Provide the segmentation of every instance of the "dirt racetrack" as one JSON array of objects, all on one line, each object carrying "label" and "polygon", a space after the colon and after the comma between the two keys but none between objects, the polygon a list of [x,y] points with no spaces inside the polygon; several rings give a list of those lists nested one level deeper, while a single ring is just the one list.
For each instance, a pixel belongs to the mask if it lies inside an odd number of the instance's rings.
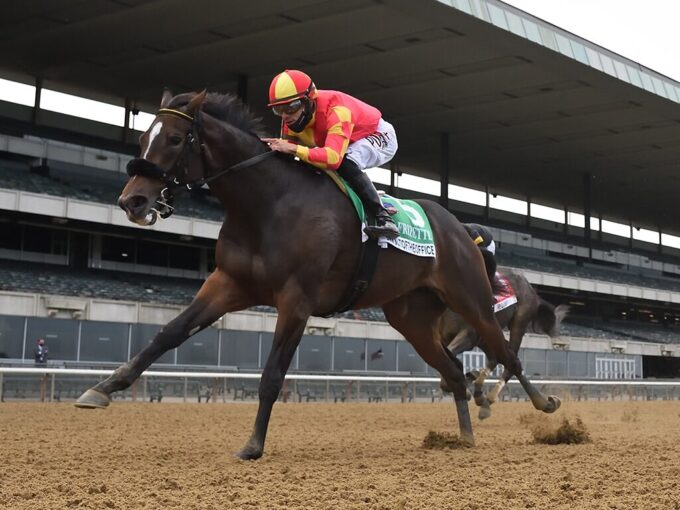
[{"label": "dirt racetrack", "polygon": [[244,463],[233,456],[249,435],[257,407],[253,404],[161,404],[116,402],[107,410],[80,410],[67,403],[0,403],[0,508],[16,510],[101,509],[428,509],[502,510],[523,509],[641,509],[680,510],[680,401],[565,402],[555,417],[581,417],[593,441],[589,444],[552,446],[533,444],[531,422],[544,416],[525,402],[495,404],[493,417],[485,422],[473,421],[478,445],[473,449],[427,450],[421,444],[428,431],[458,431],[452,402],[437,403],[276,404],[263,459]]}]

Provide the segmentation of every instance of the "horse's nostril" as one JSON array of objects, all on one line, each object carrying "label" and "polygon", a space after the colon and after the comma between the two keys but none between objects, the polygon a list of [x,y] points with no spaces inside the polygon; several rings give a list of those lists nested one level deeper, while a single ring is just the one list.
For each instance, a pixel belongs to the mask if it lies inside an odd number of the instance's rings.
[{"label": "horse's nostril", "polygon": [[121,196],[118,201],[119,205],[123,210],[131,212],[135,212],[146,208],[148,203],[148,199],[142,195],[132,195],[134,196],[123,197]]}]

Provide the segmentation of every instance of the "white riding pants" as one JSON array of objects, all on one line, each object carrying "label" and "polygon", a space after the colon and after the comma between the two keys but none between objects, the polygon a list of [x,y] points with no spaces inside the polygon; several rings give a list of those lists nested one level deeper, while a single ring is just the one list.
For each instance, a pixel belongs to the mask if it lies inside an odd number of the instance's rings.
[{"label": "white riding pants", "polygon": [[363,171],[368,168],[377,167],[385,164],[393,158],[398,148],[398,144],[396,134],[393,126],[388,122],[380,118],[376,132],[349,145],[345,156],[352,161]]}]

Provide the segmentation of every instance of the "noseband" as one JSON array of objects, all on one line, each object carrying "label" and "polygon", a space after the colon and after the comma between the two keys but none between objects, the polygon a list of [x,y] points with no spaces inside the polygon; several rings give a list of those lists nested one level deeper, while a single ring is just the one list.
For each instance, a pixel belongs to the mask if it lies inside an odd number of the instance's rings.
[{"label": "noseband", "polygon": [[[166,108],[161,108],[156,115],[170,115],[189,121],[190,125],[185,136],[182,149],[169,170],[164,170],[154,163],[144,158],[134,158],[127,163],[127,172],[130,177],[138,175],[162,181],[165,185],[156,201],[158,208],[151,208],[154,215],[158,215],[163,219],[168,218],[174,211],[173,203],[175,195],[183,191],[190,191],[198,188],[232,171],[253,165],[277,153],[270,151],[256,155],[229,167],[209,177],[205,177],[187,182],[186,180],[189,170],[189,158],[193,146],[197,143],[200,126],[200,115],[192,116],[178,110]],[[199,153],[202,157],[201,145],[199,144]]]}]

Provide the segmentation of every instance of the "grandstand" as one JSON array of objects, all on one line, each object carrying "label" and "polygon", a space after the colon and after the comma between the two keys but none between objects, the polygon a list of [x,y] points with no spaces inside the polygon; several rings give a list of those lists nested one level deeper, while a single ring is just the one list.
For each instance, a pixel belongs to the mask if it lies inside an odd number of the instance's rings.
[{"label": "grandstand", "polygon": [[[136,152],[135,138],[141,133],[128,120],[153,111],[166,79],[179,90],[211,84],[213,89],[238,93],[271,124],[261,105],[267,78],[289,62],[380,106],[403,139],[400,157],[380,186],[396,196],[437,199],[463,221],[474,221],[492,226],[500,264],[523,271],[547,301],[571,305],[571,314],[563,324],[562,343],[530,334],[520,354],[528,374],[546,377],[633,378],[680,377],[680,235],[671,213],[677,184],[668,175],[668,162],[677,160],[677,145],[680,84],[494,0],[431,2],[418,14],[405,0],[382,5],[367,1],[352,2],[345,14],[322,2],[328,13],[306,12],[295,29],[309,32],[361,8],[364,15],[387,21],[380,41],[363,41],[361,30],[350,29],[345,47],[327,49],[319,55],[307,55],[304,50],[277,50],[278,59],[267,63],[241,47],[239,62],[258,62],[245,72],[231,60],[239,32],[204,49],[221,48],[225,70],[198,69],[177,51],[145,56],[159,63],[134,86],[110,79],[106,66],[91,68],[93,62],[106,62],[115,72],[137,68],[143,61],[124,62],[95,43],[73,56],[89,70],[84,74],[69,61],[49,65],[32,54],[6,55],[0,63],[0,78],[30,87],[38,98],[43,87],[124,105],[124,120],[119,127],[4,99],[0,107],[0,365],[31,364],[31,345],[37,336],[47,337],[53,362],[66,366],[108,366],[128,359],[191,299],[212,267],[213,249],[223,211],[204,188],[180,198],[174,217],[148,230],[129,224],[115,202],[126,179],[125,164]],[[380,309],[349,311],[332,319],[311,319],[291,369],[304,373],[434,374],[387,323]],[[255,371],[263,367],[271,343],[276,310],[265,306],[229,315],[157,362],[162,368]],[[264,46],[282,45],[299,1],[276,13],[273,33],[243,4],[230,17],[255,20],[251,36]],[[437,197],[405,185],[408,175],[447,183]],[[409,75],[390,76],[390,63],[407,56],[420,67]],[[89,15],[106,32],[115,30],[118,22],[93,8]],[[610,152],[636,138],[640,147],[625,162]],[[513,211],[497,202],[499,196],[524,202],[525,212]],[[644,196],[651,180],[669,183],[654,199]],[[484,196],[476,202],[455,193],[464,186]],[[36,27],[35,44],[45,44],[54,33]],[[484,360],[476,353],[463,356],[468,368],[477,368]],[[531,214],[541,206],[563,214],[551,219]],[[607,222],[626,227],[628,236],[605,230]],[[204,34],[209,19],[184,28]],[[60,37],[68,38],[72,27],[64,26]],[[606,58],[616,67],[613,74],[606,69]],[[504,80],[493,80],[490,72],[501,73]],[[160,40],[153,23],[145,26]],[[379,70],[391,85],[380,84]],[[656,234],[641,238],[639,230]],[[28,25],[36,20],[25,12]],[[537,26],[537,39],[528,27]]]}]

